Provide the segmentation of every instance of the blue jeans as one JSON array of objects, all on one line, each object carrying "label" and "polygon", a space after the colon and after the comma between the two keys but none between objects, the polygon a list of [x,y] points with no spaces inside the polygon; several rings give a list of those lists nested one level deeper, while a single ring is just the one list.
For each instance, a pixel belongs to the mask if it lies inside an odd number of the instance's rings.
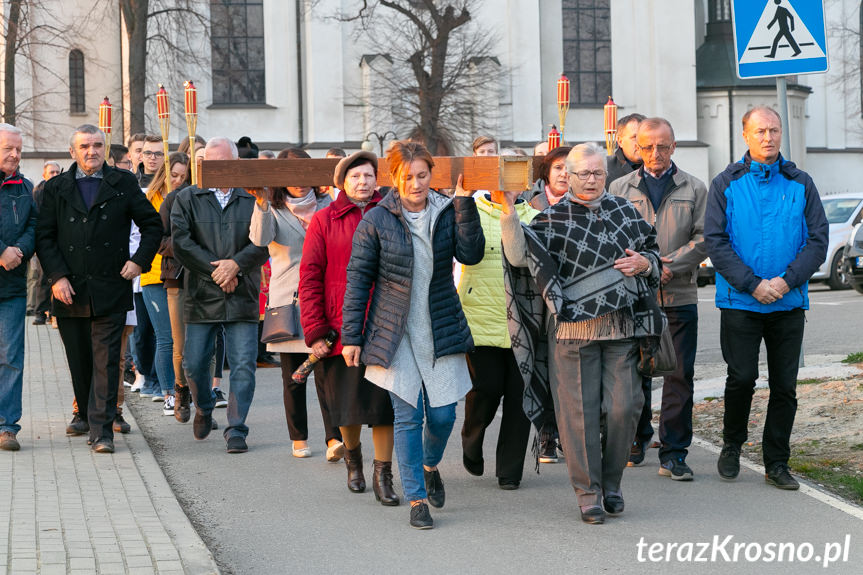
[{"label": "blue jeans", "polygon": [[214,354],[216,332],[224,325],[227,357],[230,365],[228,406],[227,411],[228,425],[224,432],[225,439],[235,436],[246,437],[249,430],[245,423],[255,391],[255,377],[257,350],[257,322],[228,322],[224,323],[187,323],[183,365],[196,409],[205,414],[210,414],[215,406],[215,397],[211,388],[210,364]]},{"label": "blue jeans", "polygon": [[155,366],[155,333],[147,311],[146,304],[142,293],[134,293],[134,302],[137,322],[133,334],[134,347],[133,356],[137,371],[145,377],[145,381],[141,391],[147,393],[154,394],[160,391],[160,384]]},{"label": "blue jeans", "polygon": [[142,286],[142,293],[144,302],[150,322],[155,333],[156,342],[155,353],[155,369],[161,389],[163,394],[173,395],[173,387],[175,379],[173,364],[173,341],[171,329],[170,315],[168,311],[167,294],[162,284]]},{"label": "blue jeans", "polygon": [[[456,419],[456,403],[434,408],[430,406],[423,386],[418,397],[417,407],[408,403],[394,394],[390,393],[394,411],[394,442],[398,460],[398,466],[405,497],[409,501],[421,500],[427,497],[423,472],[423,465],[434,468],[442,459],[444,450]],[[425,414],[426,426],[422,427]]]},{"label": "blue jeans", "polygon": [[16,434],[21,430],[18,424],[22,414],[22,398],[25,339],[25,326],[26,296],[0,299],[0,432],[10,431]]}]

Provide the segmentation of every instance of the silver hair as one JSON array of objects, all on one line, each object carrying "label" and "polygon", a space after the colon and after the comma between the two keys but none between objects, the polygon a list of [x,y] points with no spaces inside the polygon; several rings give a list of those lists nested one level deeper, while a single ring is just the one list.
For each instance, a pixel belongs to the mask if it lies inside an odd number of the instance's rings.
[{"label": "silver hair", "polygon": [[571,173],[575,172],[575,167],[578,162],[592,156],[598,156],[605,160],[606,150],[595,143],[591,142],[587,142],[573,146],[565,160],[565,164],[568,172]]},{"label": "silver hair", "polygon": [[69,143],[70,147],[74,148],[76,138],[78,134],[89,134],[87,135],[101,134],[103,143],[105,142],[105,135],[99,128],[94,125],[90,124],[84,124],[77,127],[70,137]]},{"label": "silver hair", "polygon": [[16,134],[23,137],[23,131],[19,128],[10,124],[6,123],[0,123],[0,132],[6,132]]},{"label": "silver hair", "polygon": [[276,155],[273,151],[269,150],[260,150],[258,156],[259,159],[263,158],[270,159],[276,159]]},{"label": "silver hair", "polygon": [[45,161],[43,165],[43,169],[48,166],[50,165],[55,167],[58,169],[62,170],[62,167],[59,162],[48,160],[50,161]]},{"label": "silver hair", "polygon": [[237,146],[233,141],[225,137],[217,136],[210,139],[207,143],[205,149],[209,149],[218,146],[223,145],[227,145],[231,151],[231,155],[232,159],[238,159],[239,156]]}]

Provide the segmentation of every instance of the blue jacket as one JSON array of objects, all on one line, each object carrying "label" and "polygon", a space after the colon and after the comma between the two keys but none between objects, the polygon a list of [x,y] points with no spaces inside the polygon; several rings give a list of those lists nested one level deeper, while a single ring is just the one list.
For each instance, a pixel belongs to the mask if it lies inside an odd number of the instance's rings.
[{"label": "blue jacket", "polygon": [[[704,231],[705,243],[716,272],[716,307],[745,310],[763,313],[801,308],[808,309],[808,280],[826,259],[829,227],[816,187],[809,175],[781,157],[774,164],[766,165],[753,161],[748,152],[741,161],[730,165],[712,181],[707,202]],[[784,278],[790,290],[784,297],[771,304],[760,304],[751,294],[763,279],[771,279],[778,276]]]},{"label": "blue jacket", "polygon": [[0,253],[12,246],[18,247],[23,253],[22,263],[10,271],[0,267],[0,299],[26,296],[26,279],[29,259],[33,256],[35,249],[35,230],[37,218],[37,212],[32,193],[33,184],[17,172],[7,177],[0,172],[0,234]]},{"label": "blue jacket", "polygon": [[[354,232],[351,256],[347,269],[347,281],[343,309],[342,344],[362,346],[361,362],[365,364],[389,367],[405,332],[409,310],[413,272],[413,245],[411,235],[401,211],[401,202],[397,191],[392,191],[365,215]],[[444,205],[432,225],[432,243],[434,266],[429,293],[429,309],[434,340],[435,358],[472,351],[474,344],[455,286],[452,273],[453,258],[466,265],[476,265],[483,259],[485,240],[474,199],[465,197],[449,198],[430,190],[429,200]]]}]

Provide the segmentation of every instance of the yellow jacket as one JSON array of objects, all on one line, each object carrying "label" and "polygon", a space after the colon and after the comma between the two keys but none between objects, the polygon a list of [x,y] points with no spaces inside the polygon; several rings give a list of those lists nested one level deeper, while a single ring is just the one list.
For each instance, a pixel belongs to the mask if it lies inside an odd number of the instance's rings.
[{"label": "yellow jacket", "polygon": [[[152,266],[149,272],[141,275],[140,279],[141,286],[160,284],[162,283],[160,278],[161,270],[161,255],[157,253],[152,262]],[[151,203],[158,213],[163,200],[161,193],[157,193],[152,196]]]}]

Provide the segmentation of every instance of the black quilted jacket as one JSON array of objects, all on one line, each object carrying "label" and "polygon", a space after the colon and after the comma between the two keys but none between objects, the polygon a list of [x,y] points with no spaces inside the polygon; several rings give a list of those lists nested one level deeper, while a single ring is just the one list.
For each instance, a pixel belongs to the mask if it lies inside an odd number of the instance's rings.
[{"label": "black quilted jacket", "polygon": [[[413,249],[411,235],[402,213],[398,192],[389,194],[363,218],[354,234],[350,261],[347,270],[347,283],[343,311],[342,344],[363,346],[361,360],[364,364],[389,367],[404,334],[410,307],[411,284],[413,273]],[[471,351],[475,346],[453,281],[453,257],[463,264],[474,265],[482,260],[485,242],[475,202],[471,197],[457,197],[450,199],[432,190],[428,200],[445,205],[432,225],[434,266],[429,294],[429,305],[436,358]]]}]

